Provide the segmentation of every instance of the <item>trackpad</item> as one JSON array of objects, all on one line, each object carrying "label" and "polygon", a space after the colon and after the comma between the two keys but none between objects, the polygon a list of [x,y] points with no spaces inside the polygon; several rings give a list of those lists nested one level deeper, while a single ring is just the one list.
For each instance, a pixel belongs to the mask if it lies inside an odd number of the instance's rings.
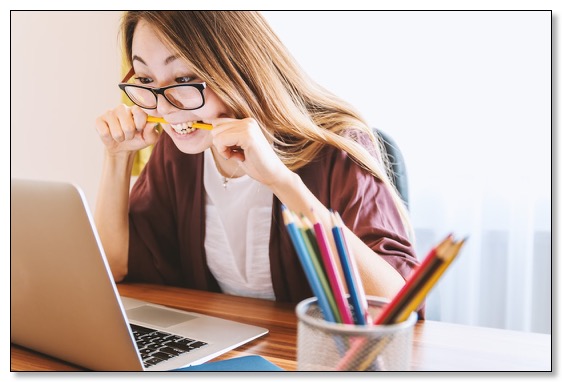
[{"label": "trackpad", "polygon": [[150,325],[156,325],[162,327],[168,327],[188,321],[198,317],[191,315],[150,306],[141,306],[126,311],[127,315],[130,319],[143,322]]}]

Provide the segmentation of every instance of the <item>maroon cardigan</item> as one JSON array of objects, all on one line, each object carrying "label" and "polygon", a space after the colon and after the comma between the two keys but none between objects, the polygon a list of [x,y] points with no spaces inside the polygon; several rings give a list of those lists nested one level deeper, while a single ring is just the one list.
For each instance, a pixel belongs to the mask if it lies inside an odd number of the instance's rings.
[{"label": "maroon cardigan", "polygon": [[[204,246],[205,230],[205,191],[203,185],[204,154],[191,155],[180,152],[167,134],[162,134],[154,149],[148,162],[131,191],[129,219],[130,225],[129,266],[126,281],[157,283],[220,292],[220,287],[207,266]],[[344,222],[355,234],[406,278],[418,263],[394,203],[386,186],[351,160],[348,154],[333,147],[325,146],[315,160],[297,171],[303,181],[310,190],[326,207],[339,212]],[[283,222],[280,202],[274,195],[269,251],[272,282],[276,300],[297,302],[313,295]]]}]

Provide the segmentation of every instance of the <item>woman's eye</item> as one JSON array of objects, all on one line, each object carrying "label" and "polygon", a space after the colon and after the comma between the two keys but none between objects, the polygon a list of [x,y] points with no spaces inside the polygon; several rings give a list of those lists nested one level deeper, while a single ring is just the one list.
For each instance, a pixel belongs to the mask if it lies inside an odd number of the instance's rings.
[{"label": "woman's eye", "polygon": [[185,77],[179,77],[175,79],[176,82],[180,84],[184,83],[188,83],[194,80],[192,79],[194,78],[187,76],[183,76]]},{"label": "woman's eye", "polygon": [[148,84],[152,82],[152,79],[145,77],[136,77],[136,79],[139,83],[144,84]]}]

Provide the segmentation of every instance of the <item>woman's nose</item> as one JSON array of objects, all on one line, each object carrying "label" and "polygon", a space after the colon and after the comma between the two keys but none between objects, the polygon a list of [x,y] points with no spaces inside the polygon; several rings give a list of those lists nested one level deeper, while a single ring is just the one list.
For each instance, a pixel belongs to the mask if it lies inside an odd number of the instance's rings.
[{"label": "woman's nose", "polygon": [[158,94],[157,97],[157,110],[160,115],[165,115],[177,110],[177,108],[168,102],[168,101],[162,94]]}]

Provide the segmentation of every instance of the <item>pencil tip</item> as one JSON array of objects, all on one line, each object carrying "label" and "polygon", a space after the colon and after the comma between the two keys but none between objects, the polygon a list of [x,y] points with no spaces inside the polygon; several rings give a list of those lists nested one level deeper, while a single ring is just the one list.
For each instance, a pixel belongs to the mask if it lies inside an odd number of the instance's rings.
[{"label": "pencil tip", "polygon": [[310,211],[310,222],[311,220],[312,224],[315,224],[319,222],[318,217],[315,212],[313,208],[311,208]]},{"label": "pencil tip", "polygon": [[345,225],[342,218],[341,217],[341,216],[338,211],[335,211],[335,217],[338,224],[342,227],[346,226]]},{"label": "pencil tip", "polygon": [[330,213],[331,220],[332,224],[334,227],[337,226],[337,219],[335,214],[333,210],[331,210]]}]

